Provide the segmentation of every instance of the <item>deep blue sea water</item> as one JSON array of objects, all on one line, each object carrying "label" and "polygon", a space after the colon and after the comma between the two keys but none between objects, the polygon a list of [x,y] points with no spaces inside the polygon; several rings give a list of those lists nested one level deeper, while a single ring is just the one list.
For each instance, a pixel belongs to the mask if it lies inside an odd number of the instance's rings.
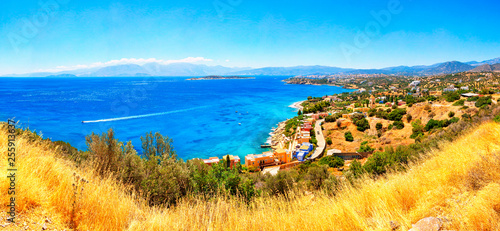
[{"label": "deep blue sea water", "polygon": [[[178,155],[184,159],[203,158],[233,154],[243,157],[248,154],[261,153],[260,144],[264,143],[269,136],[270,129],[280,122],[296,115],[296,111],[288,106],[292,103],[303,100],[310,96],[321,96],[348,91],[339,87],[302,85],[287,85],[282,82],[286,77],[263,77],[242,80],[219,80],[187,81],[185,77],[127,77],[105,78],[0,78],[0,121],[5,121],[9,118],[15,117],[23,126],[42,133],[44,138],[67,141],[79,149],[86,150],[85,136],[92,132],[101,133],[112,127],[118,139],[122,141],[132,140],[133,145],[140,151],[141,147],[140,137],[150,131],[157,131],[172,138]],[[93,123],[82,123],[82,121],[97,121]]]}]

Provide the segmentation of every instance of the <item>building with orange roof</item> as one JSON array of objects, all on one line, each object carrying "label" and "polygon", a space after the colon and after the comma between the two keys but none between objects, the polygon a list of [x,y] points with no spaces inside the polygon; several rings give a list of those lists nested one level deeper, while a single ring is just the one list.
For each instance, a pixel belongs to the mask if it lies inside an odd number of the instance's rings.
[{"label": "building with orange roof", "polygon": [[246,156],[245,159],[245,165],[248,167],[252,167],[259,168],[263,166],[268,166],[274,164],[279,164],[279,161],[275,159],[274,154],[271,152],[265,152],[261,154],[251,154]]},{"label": "building with orange roof", "polygon": [[310,136],[310,132],[308,131],[302,131],[298,134],[297,139],[298,144],[304,143],[305,142],[309,142],[311,137]]},{"label": "building with orange roof", "polygon": [[251,154],[246,156],[245,159],[245,163],[246,167],[251,168],[249,167],[259,168],[267,166],[277,165],[284,164],[291,162],[292,158],[290,152],[289,154],[286,150],[279,148],[272,152],[265,152],[261,154]]},{"label": "building with orange roof", "polygon": [[282,163],[286,163],[290,162],[292,158],[291,159],[291,154],[286,151],[285,149],[279,148],[274,151],[274,153],[275,157]]}]

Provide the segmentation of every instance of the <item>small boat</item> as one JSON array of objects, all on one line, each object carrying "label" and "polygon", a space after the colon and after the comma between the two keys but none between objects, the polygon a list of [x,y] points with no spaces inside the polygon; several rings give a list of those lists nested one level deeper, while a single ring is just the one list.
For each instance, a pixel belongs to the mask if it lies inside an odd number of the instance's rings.
[{"label": "small boat", "polygon": [[263,144],[262,143],[261,148],[269,148],[272,146],[269,144]]},{"label": "small boat", "polygon": [[238,124],[241,126],[241,123]]}]

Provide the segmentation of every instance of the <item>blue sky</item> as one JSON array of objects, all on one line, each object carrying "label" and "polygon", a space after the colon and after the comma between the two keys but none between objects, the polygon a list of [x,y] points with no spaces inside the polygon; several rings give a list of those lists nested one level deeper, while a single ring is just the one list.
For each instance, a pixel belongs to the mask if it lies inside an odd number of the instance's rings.
[{"label": "blue sky", "polygon": [[[143,63],[143,59],[158,60],[162,62],[193,62],[211,65],[250,67],[311,65],[323,65],[359,68],[380,68],[389,66],[431,64],[444,61],[456,60],[460,61],[483,60],[500,57],[499,1],[439,1],[417,0],[287,1],[235,0],[171,1],[167,0],[121,1],[100,1],[52,0],[22,1],[4,0],[0,5],[0,74],[19,73],[46,70],[62,70],[80,67],[104,66],[113,63]],[[372,12],[384,16],[377,19]],[[49,5],[49,11],[39,3]]]}]

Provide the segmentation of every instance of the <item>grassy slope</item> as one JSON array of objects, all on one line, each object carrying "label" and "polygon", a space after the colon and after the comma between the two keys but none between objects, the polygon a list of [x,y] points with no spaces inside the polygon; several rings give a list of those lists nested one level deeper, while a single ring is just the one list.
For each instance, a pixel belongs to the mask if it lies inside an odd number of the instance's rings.
[{"label": "grassy slope", "polygon": [[[140,201],[125,193],[126,189],[110,180],[102,180],[94,177],[90,170],[76,171],[74,166],[58,157],[48,144],[28,144],[24,138],[18,138],[18,160],[19,170],[17,203],[21,215],[17,224],[26,222],[30,229],[39,229],[47,216],[52,222],[48,225],[49,229],[69,228],[71,220],[74,172],[89,180],[77,202],[78,210],[74,219],[80,230],[119,230],[123,229],[136,230],[248,230],[389,230],[389,221],[396,221],[401,224],[403,230],[410,228],[411,224],[426,216],[446,217],[445,228],[459,230],[500,230],[500,151],[500,125],[488,122],[451,144],[444,144],[444,151],[429,153],[430,159],[418,165],[413,166],[408,172],[391,174],[386,178],[377,180],[365,179],[359,188],[345,187],[335,198],[319,193],[312,195],[297,195],[290,201],[278,198],[259,198],[250,206],[246,206],[236,200],[213,199],[210,203],[194,199],[186,200],[174,209],[156,209],[147,207]],[[0,177],[0,202],[8,201],[7,193],[8,183],[5,177]],[[6,154],[0,157],[0,176],[6,175]],[[0,133],[0,149],[6,150],[6,135],[4,129]],[[1,211],[7,211],[7,207],[0,207]],[[18,229],[11,225],[10,229]]]}]

